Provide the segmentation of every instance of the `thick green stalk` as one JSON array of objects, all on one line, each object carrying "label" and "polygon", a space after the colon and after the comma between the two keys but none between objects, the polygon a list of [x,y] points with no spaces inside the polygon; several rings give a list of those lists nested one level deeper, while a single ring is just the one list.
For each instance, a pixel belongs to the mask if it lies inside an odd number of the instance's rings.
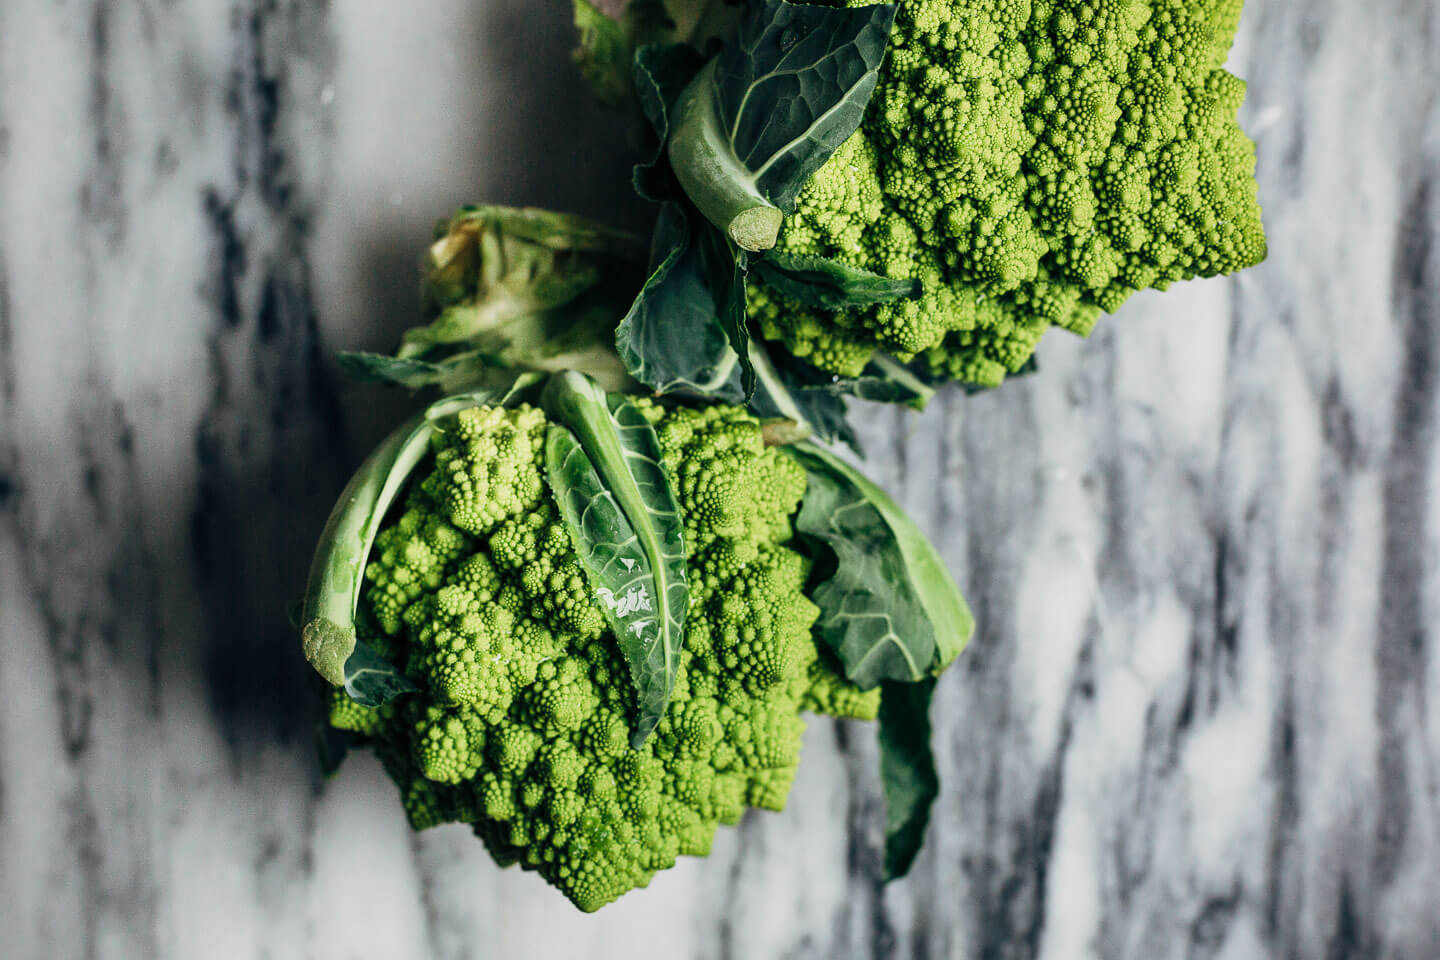
[{"label": "thick green stalk", "polygon": [[302,647],[307,660],[329,682],[338,686],[345,683],[345,665],[356,646],[355,614],[371,547],[387,510],[427,451],[434,427],[424,414],[411,419],[388,436],[360,466],[341,494],[322,533],[311,566],[302,612]]},{"label": "thick green stalk", "polygon": [[676,101],[674,123],[668,146],[669,160],[677,178],[690,199],[705,217],[723,231],[743,250],[761,252],[775,247],[784,214],[759,191],[755,173],[747,168],[735,153],[733,141],[723,125],[716,100],[715,61],[711,61],[691,81]]}]

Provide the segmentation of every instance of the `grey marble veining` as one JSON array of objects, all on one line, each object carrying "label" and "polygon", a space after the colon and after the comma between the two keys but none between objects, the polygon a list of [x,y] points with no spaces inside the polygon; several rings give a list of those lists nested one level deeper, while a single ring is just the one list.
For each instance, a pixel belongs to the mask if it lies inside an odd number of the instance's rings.
[{"label": "grey marble veining", "polygon": [[566,60],[569,5],[503,0],[321,4],[264,0],[4,0],[0,23],[0,955],[19,958],[454,957],[1391,958],[1440,957],[1440,488],[1440,10],[1429,0],[1249,0],[1232,68],[1251,82],[1243,120],[1257,139],[1271,257],[1249,274],[1139,296],[1085,342],[1057,333],[1042,347],[1043,374],[977,398],[945,394],[919,417],[873,408],[862,416],[871,469],[923,523],[970,594],[982,631],[937,692],[936,737],[944,787],[926,850],[909,880],[878,886],[880,806],[870,729],[832,721],[812,722],[791,807],[722,832],[708,861],[688,861],[594,917],[581,917],[533,876],[496,869],[463,827],[410,835],[378,765],[361,757],[323,784],[311,759],[304,673],[285,614],[334,491],[404,402],[343,383],[329,358],[334,349],[387,346],[412,318],[414,262],[431,220],[469,199],[565,207],[635,226],[643,216],[625,195],[623,131],[593,111]]}]

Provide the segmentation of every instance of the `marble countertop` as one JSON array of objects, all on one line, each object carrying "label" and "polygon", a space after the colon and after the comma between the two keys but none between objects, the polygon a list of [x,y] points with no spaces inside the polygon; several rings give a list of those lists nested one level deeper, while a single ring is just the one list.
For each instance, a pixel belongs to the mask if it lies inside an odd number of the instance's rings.
[{"label": "marble countertop", "polygon": [[923,523],[970,594],[982,631],[937,693],[936,736],[944,786],[926,851],[907,881],[879,886],[880,804],[869,728],[813,722],[790,809],[723,831],[709,860],[687,862],[594,917],[582,917],[532,875],[498,870],[461,826],[412,836],[378,765],[362,756],[324,784],[311,755],[303,670],[286,616],[319,524],[344,476],[404,403],[340,381],[333,351],[388,346],[411,319],[416,255],[434,219],[467,200],[552,205],[635,225],[622,132],[590,107],[567,56],[568,4],[554,0],[304,3],[297,0],[5,0],[0,6],[0,953],[9,958],[693,957],[698,958],[1432,958],[1440,955],[1440,420],[1440,9],[1430,0],[1249,0],[1233,66],[1251,85],[1243,122],[1257,139],[1271,258],[1249,274],[1137,297],[1085,342],[1055,332],[1042,348],[1043,375],[976,398],[946,393],[921,417],[870,408],[861,418],[874,472]]}]

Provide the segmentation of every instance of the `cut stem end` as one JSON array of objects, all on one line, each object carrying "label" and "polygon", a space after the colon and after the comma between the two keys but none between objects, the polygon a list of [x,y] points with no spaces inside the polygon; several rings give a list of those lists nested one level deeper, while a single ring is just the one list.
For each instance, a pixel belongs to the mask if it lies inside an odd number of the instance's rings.
[{"label": "cut stem end", "polygon": [[763,252],[771,249],[775,246],[783,220],[783,213],[778,208],[771,206],[757,206],[742,211],[730,221],[727,231],[730,237],[740,248],[752,252]]}]

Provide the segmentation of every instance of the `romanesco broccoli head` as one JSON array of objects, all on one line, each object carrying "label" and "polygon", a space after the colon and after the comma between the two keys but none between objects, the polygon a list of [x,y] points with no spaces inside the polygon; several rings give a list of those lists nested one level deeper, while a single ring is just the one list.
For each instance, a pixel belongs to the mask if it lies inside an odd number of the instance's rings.
[{"label": "romanesco broccoli head", "polygon": [[684,516],[692,601],[678,673],[667,711],[655,731],[638,749],[629,744],[637,707],[629,669],[588,584],[567,529],[542,479],[543,413],[533,408],[480,407],[441,421],[429,457],[398,516],[376,538],[361,609],[375,645],[395,654],[421,692],[381,708],[360,707],[340,692],[331,705],[331,725],[368,738],[399,789],[410,821],[417,829],[453,821],[469,823],[498,862],[538,871],[583,910],[596,910],[686,855],[708,854],[717,825],[737,823],[746,806],[782,809],[796,770],[805,709],[873,718],[875,696],[853,689],[819,654],[810,631],[819,611],[805,595],[808,562],[791,546],[793,518],[807,486],[803,467],[763,444],[759,422],[738,408],[672,409],[638,399],[656,434]]},{"label": "romanesco broccoli head", "polygon": [[1087,335],[1101,312],[1113,312],[1134,292],[1196,277],[1225,274],[1259,263],[1267,254],[1254,180],[1254,147],[1235,121],[1246,85],[1222,69],[1241,13],[1241,0],[900,0],[890,45],[864,123],[805,186],[778,242],[779,251],[830,257],[889,277],[921,280],[919,299],[827,314],[786,302],[773,293],[751,298],[750,312],[766,337],[783,341],[799,357],[843,375],[856,375],[876,349],[920,362],[933,376],[989,386],[1025,365],[1049,325]]}]

